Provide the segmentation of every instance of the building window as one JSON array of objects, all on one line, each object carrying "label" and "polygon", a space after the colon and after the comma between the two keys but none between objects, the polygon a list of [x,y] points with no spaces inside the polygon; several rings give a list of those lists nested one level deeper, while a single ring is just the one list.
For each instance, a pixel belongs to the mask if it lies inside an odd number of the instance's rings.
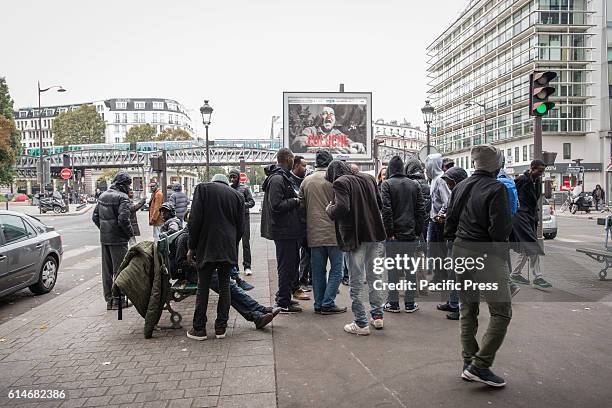
[{"label": "building window", "polygon": [[125,101],[116,101],[115,104],[115,108],[118,109],[126,109],[127,107],[127,102]]},{"label": "building window", "polygon": [[162,113],[160,115],[160,123],[165,123],[165,115],[166,114]]},{"label": "building window", "polygon": [[27,116],[27,111],[20,111],[19,114],[19,118],[26,118]]},{"label": "building window", "polygon": [[522,161],[524,162],[528,161],[527,153],[528,151],[528,146],[526,145],[524,145],[522,149],[523,150],[522,155]]},{"label": "building window", "polygon": [[115,143],[119,143],[120,142],[120,138],[119,137],[115,137]]},{"label": "building window", "polygon": [[141,123],[145,123],[145,113],[140,113],[140,121]]},{"label": "building window", "polygon": [[152,123],[157,123],[157,117],[158,115],[155,111],[152,115],[153,121],[152,119]]},{"label": "building window", "polygon": [[518,146],[516,148],[515,146],[514,158],[516,162],[520,161],[519,150],[520,150]]},{"label": "building window", "polygon": [[120,121],[120,115],[121,114],[117,113],[115,115],[115,123],[119,123]]},{"label": "building window", "polygon": [[127,123],[127,113],[123,113],[122,116],[122,123]]},{"label": "building window", "polygon": [[571,159],[571,143],[563,143],[563,159]]},{"label": "building window", "polygon": [[507,149],[507,154],[506,152],[507,157],[512,157],[512,149]]},{"label": "building window", "polygon": [[139,121],[138,117],[138,113],[134,113],[133,116],[133,121],[134,123],[138,123]]},{"label": "building window", "polygon": [[119,133],[120,127],[119,125],[114,125],[114,131],[115,133]]},{"label": "building window", "polygon": [[134,108],[137,110],[144,110],[145,108],[145,102],[143,101],[138,101],[134,103]]},{"label": "building window", "polygon": [[157,101],[159,102],[153,102],[153,109],[157,109],[161,110],[164,109],[164,104],[165,103]]}]

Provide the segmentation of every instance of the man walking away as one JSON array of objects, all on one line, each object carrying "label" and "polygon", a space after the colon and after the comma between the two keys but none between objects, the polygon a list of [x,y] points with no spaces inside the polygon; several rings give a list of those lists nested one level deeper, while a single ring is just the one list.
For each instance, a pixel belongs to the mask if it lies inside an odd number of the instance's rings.
[{"label": "man walking away", "polygon": [[[314,173],[307,177],[301,185],[299,197],[306,211],[307,241],[310,252],[310,258],[314,300],[314,312],[326,315],[336,314],[346,312],[346,307],[339,308],[334,301],[342,278],[344,259],[343,254],[338,245],[336,235],[335,224],[327,215],[325,211],[326,206],[333,200],[333,188],[331,183],[325,179],[327,169],[332,160],[332,154],[325,150],[321,150],[316,153]],[[329,279],[327,275],[327,265],[328,259],[330,264]]]},{"label": "man walking away", "polygon": [[545,163],[541,160],[533,160],[528,170],[515,181],[518,194],[519,204],[519,208],[517,213],[513,220],[513,225],[514,239],[518,242],[518,246],[520,253],[518,262],[511,275],[512,281],[519,284],[530,284],[529,280],[520,274],[527,261],[529,261],[528,272],[532,273],[534,278],[533,284],[536,288],[543,289],[547,289],[553,287],[550,283],[543,279],[540,265],[539,256],[544,254],[537,240],[538,210],[538,192],[537,185],[545,168]]},{"label": "man walking away", "polygon": [[114,278],[122,261],[128,249],[128,242],[134,236],[134,232],[131,221],[131,203],[128,194],[132,180],[128,173],[121,171],[114,178],[110,188],[100,195],[92,216],[92,220],[100,231],[100,240],[102,252],[102,279],[104,296],[107,303],[107,310],[118,310],[120,300],[123,308],[128,306],[127,299],[113,298],[111,291]]},{"label": "man walking away", "polygon": [[231,301],[230,294],[230,268],[238,262],[238,243],[243,233],[244,201],[241,195],[229,186],[229,181],[225,175],[218,174],[213,177],[212,182],[199,184],[195,190],[188,224],[189,232],[189,250],[187,256],[189,260],[195,259],[198,273],[198,286],[196,298],[196,306],[193,319],[193,328],[187,332],[187,337],[196,340],[203,340],[207,339],[206,330],[208,300],[212,277],[216,270],[218,275],[219,297],[217,307],[217,317],[215,321],[215,334],[218,339],[225,337]]},{"label": "man walking away", "polygon": [[[389,162],[387,173],[389,178],[381,183],[382,209],[382,216],[387,237],[386,248],[388,258],[402,257],[407,256],[412,259],[416,250],[417,242],[422,232],[425,215],[423,199],[418,182],[411,180],[405,175],[403,160],[398,156],[393,156]],[[398,284],[402,278],[416,286],[416,270],[399,270],[393,267],[388,270],[388,283]],[[388,291],[387,302],[384,307],[386,311],[396,313],[400,312],[398,291],[394,288]],[[415,312],[420,308],[414,300],[416,290],[406,286],[404,301],[406,313]]]},{"label": "man walking away", "polygon": [[337,160],[333,160],[327,170],[326,179],[333,183],[334,199],[326,208],[327,215],[336,222],[336,233],[340,249],[348,253],[348,262],[350,294],[354,316],[354,321],[344,326],[344,330],[348,333],[359,335],[369,335],[370,331],[366,311],[361,299],[361,295],[367,285],[371,315],[370,324],[377,329],[383,329],[383,293],[374,289],[373,285],[375,280],[380,280],[381,276],[375,274],[373,270],[374,259],[379,252],[386,235],[380,213],[382,203],[375,180],[372,176],[364,173],[355,174],[347,164]]},{"label": "man walking away", "polygon": [[184,217],[188,207],[189,203],[189,199],[187,195],[183,192],[181,184],[177,183],[172,185],[172,190],[173,192],[168,201],[169,203],[173,205],[175,210],[176,216],[180,221],[182,226],[184,221]]},{"label": "man walking away", "polygon": [[[431,181],[430,191],[431,199],[430,220],[429,222],[427,239],[428,243],[428,256],[431,258],[442,258],[446,256],[447,249],[443,238],[444,228],[444,224],[436,221],[436,218],[443,206],[447,206],[450,198],[450,191],[447,185],[441,177],[443,173],[442,167],[443,161],[441,154],[432,154],[427,157],[426,164],[426,172],[428,177]],[[433,270],[434,276],[433,278],[435,282],[441,282],[446,276],[446,271],[434,266]]]},{"label": "man walking away", "polygon": [[152,193],[151,198],[149,204],[149,225],[153,227],[153,238],[156,243],[159,238],[160,229],[163,224],[163,220],[159,211],[164,201],[164,197],[162,192],[159,188],[157,182],[151,182],[149,185]]},{"label": "man walking away", "polygon": [[244,197],[245,207],[244,223],[242,240],[243,256],[243,266],[245,275],[249,276],[252,275],[251,264],[250,233],[250,215],[249,210],[255,206],[255,202],[249,188],[247,186],[240,184],[240,171],[236,169],[231,169],[229,173],[229,181],[232,188],[234,189]]},{"label": "man walking away", "polygon": [[602,205],[605,205],[605,193],[601,186],[597,184],[595,189],[593,190],[592,195],[595,205],[595,209],[597,212],[600,208],[599,207],[599,203],[602,203]]},{"label": "man walking away", "polygon": [[[479,145],[472,148],[471,155],[475,170],[471,177],[456,186],[449,205],[445,227],[445,237],[453,242],[453,258],[467,260],[471,258],[475,261],[480,260],[482,268],[474,267],[461,270],[456,266],[458,283],[462,286],[460,292],[461,336],[463,363],[462,378],[469,381],[478,381],[493,387],[503,387],[506,383],[504,379],[496,375],[490,370],[497,351],[502,344],[512,315],[509,289],[507,283],[507,266],[506,261],[507,241],[511,231],[511,213],[505,187],[495,179],[502,165],[502,155],[500,150],[490,145]],[[480,345],[476,339],[478,326],[479,304],[482,296],[487,303],[490,315],[489,324]],[[482,292],[465,286],[467,282],[482,283],[496,289]]]},{"label": "man walking away", "polygon": [[291,298],[292,284],[298,279],[299,267],[299,246],[304,236],[304,229],[299,217],[298,211],[300,202],[290,177],[294,156],[289,148],[280,148],[277,154],[277,164],[267,166],[264,171],[267,176],[262,185],[264,192],[264,198],[262,206],[261,236],[267,239],[274,240],[276,251],[278,282],[278,290],[276,294],[276,302],[281,309],[281,313],[294,313],[303,311]]}]

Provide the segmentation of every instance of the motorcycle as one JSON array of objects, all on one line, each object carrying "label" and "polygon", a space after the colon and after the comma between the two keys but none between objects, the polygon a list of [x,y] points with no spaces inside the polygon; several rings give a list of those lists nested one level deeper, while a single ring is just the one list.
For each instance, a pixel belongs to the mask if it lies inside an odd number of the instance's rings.
[{"label": "motorcycle", "polygon": [[591,196],[586,193],[581,193],[576,196],[571,198],[570,208],[569,209],[572,214],[574,214],[578,211],[583,211],[588,214],[593,206],[593,200],[592,196]]},{"label": "motorcycle", "polygon": [[44,197],[39,200],[40,204],[41,212],[45,213],[48,211],[52,211],[57,214],[64,213],[68,212],[68,207],[65,202],[65,201],[56,197]]}]

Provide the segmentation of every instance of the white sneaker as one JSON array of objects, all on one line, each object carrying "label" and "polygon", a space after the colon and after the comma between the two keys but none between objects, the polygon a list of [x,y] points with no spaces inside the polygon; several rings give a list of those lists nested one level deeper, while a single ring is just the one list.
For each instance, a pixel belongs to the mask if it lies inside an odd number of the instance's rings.
[{"label": "white sneaker", "polygon": [[344,326],[344,331],[351,334],[360,335],[369,335],[370,331],[369,326],[367,326],[363,328],[359,327],[354,321]]},{"label": "white sneaker", "polygon": [[246,268],[244,271],[245,275],[247,276],[251,276],[252,274],[252,270],[250,268]]},{"label": "white sneaker", "polygon": [[370,323],[374,328],[378,330],[382,330],[384,326],[383,320],[382,318],[378,319],[376,319],[370,318]]}]

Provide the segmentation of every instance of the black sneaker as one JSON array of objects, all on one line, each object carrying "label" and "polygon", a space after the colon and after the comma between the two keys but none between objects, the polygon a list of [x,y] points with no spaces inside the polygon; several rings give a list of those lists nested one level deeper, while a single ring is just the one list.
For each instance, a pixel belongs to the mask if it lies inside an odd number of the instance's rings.
[{"label": "black sneaker", "polygon": [[[463,366],[462,373],[466,370],[471,363],[471,360],[463,360]],[[472,380],[462,375],[461,378],[465,381],[471,382]]]},{"label": "black sneaker", "polygon": [[419,310],[419,305],[416,303],[412,303],[414,304],[405,304],[405,312],[408,313],[413,313]]},{"label": "black sneaker", "polygon": [[289,300],[290,305],[297,306],[299,306],[300,302],[299,304],[299,301],[291,299],[290,302]]},{"label": "black sneaker", "polygon": [[321,314],[324,315],[329,315],[345,313],[348,309],[346,307],[342,307],[335,306],[331,307],[325,307],[321,308]]},{"label": "black sneaker", "polygon": [[226,337],[226,328],[224,327],[216,327],[215,330],[215,334],[217,339],[222,339]]},{"label": "black sneaker", "polygon": [[492,387],[503,387],[507,384],[504,379],[494,374],[490,369],[486,368],[479,368],[471,364],[462,372],[462,378],[472,381],[480,382],[488,385]]},{"label": "black sneaker", "polygon": [[343,277],[341,281],[342,284],[346,286],[349,286],[349,278],[347,277]]},{"label": "black sneaker", "polygon": [[460,320],[460,313],[458,312],[451,312],[446,314],[446,318],[449,320]]},{"label": "black sneaker", "polygon": [[196,330],[192,328],[187,333],[187,337],[191,339],[200,341],[208,339],[207,338],[206,329],[200,330]]},{"label": "black sneaker", "polygon": [[264,327],[270,323],[273,319],[276,316],[272,313],[266,313],[268,314],[261,315],[257,318],[254,321],[256,328],[256,329],[260,329]]},{"label": "black sneaker", "polygon": [[445,303],[443,304],[438,304],[437,306],[437,310],[441,311],[452,312],[458,312],[460,308],[456,307],[452,307],[449,303]]},{"label": "black sneaker", "polygon": [[387,302],[384,306],[384,310],[388,312],[395,313],[400,313],[401,309],[400,311],[399,303],[397,302]]},{"label": "black sneaker", "polygon": [[288,307],[281,307],[280,313],[283,314],[292,314],[302,312],[302,308],[298,306],[295,306],[290,304]]},{"label": "black sneaker", "polygon": [[317,314],[321,314],[321,308],[314,308],[314,313]]},{"label": "black sneaker", "polygon": [[541,277],[539,277],[533,281],[533,286],[537,288],[543,289],[547,289],[552,287],[552,285]]}]

